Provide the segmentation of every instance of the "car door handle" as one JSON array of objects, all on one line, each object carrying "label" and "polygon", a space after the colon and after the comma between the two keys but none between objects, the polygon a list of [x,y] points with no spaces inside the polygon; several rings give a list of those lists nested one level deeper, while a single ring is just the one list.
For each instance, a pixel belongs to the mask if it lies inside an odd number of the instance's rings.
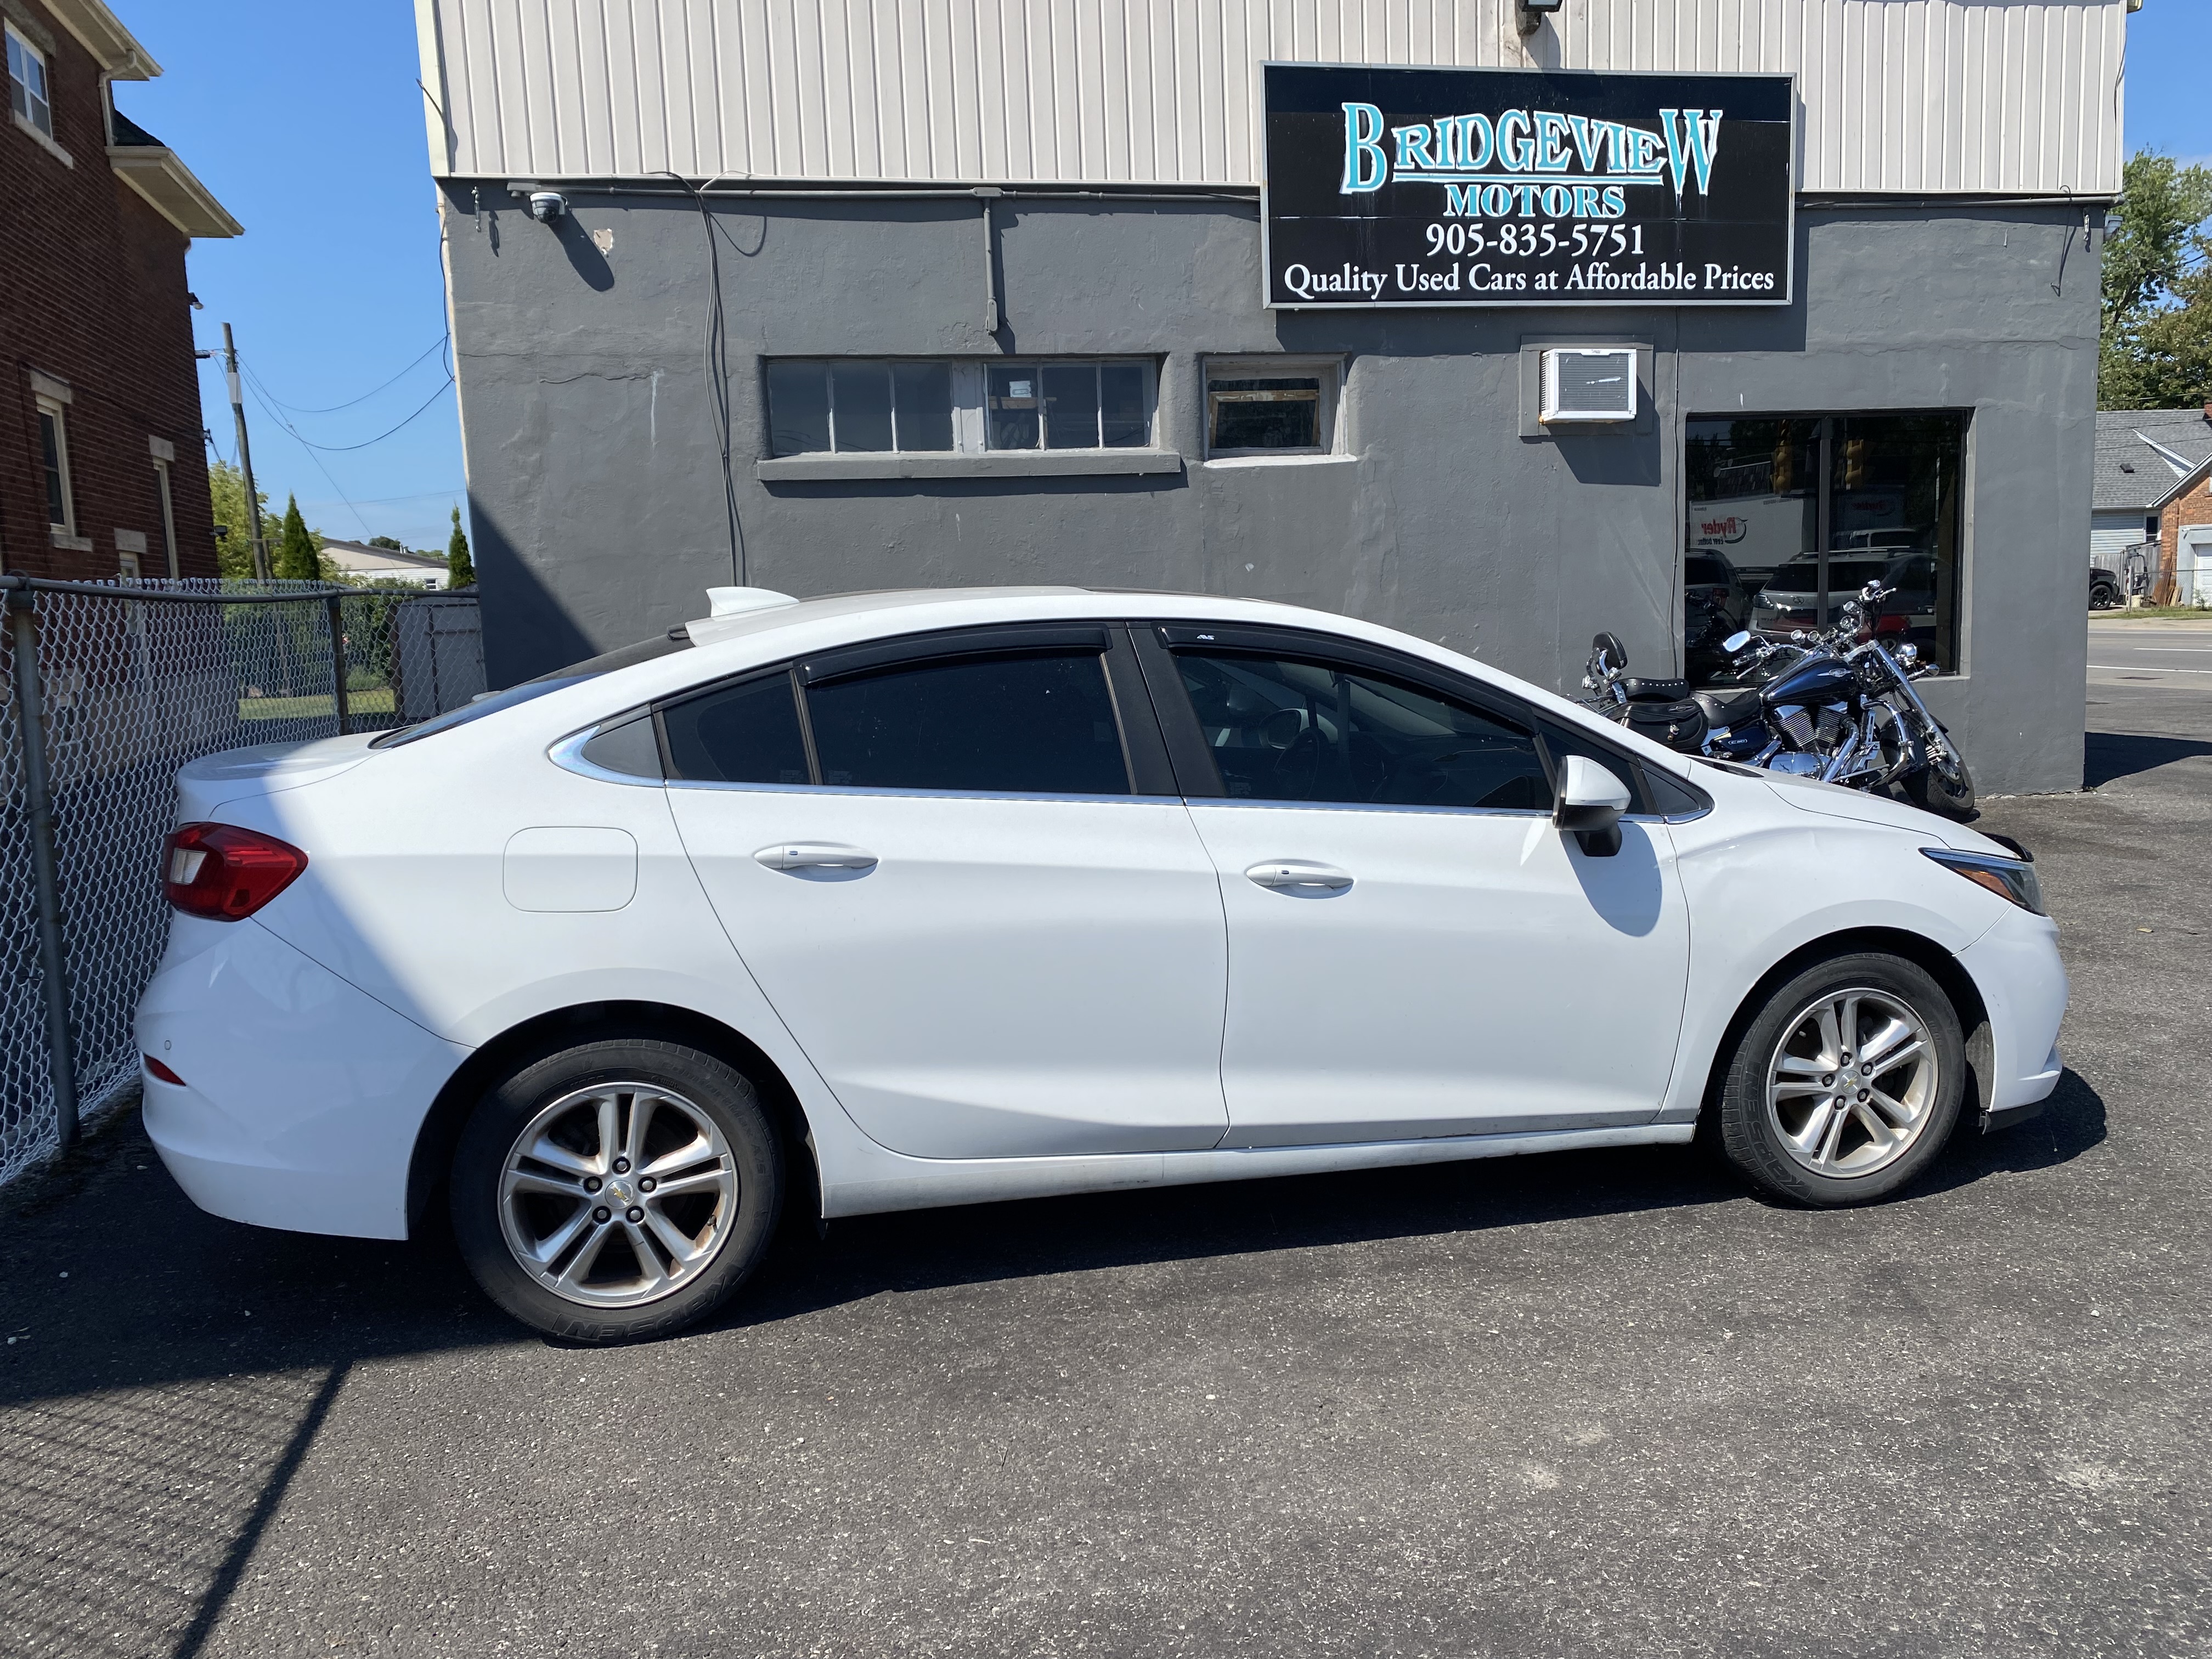
[{"label": "car door handle", "polygon": [[1297,860],[1270,860],[1252,866],[1245,873],[1255,884],[1274,890],[1297,892],[1340,891],[1353,886],[1353,878],[1349,873],[1326,865]]},{"label": "car door handle", "polygon": [[846,845],[816,843],[781,843],[760,849],[755,855],[757,861],[772,870],[792,872],[812,869],[866,871],[873,868],[879,861],[876,855],[864,849]]}]

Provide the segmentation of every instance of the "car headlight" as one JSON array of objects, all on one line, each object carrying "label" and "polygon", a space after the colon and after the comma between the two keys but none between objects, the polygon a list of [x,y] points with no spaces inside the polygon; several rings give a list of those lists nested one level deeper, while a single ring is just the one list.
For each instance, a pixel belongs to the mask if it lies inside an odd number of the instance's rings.
[{"label": "car headlight", "polygon": [[1923,848],[1923,855],[2034,915],[2046,915],[2039,880],[2031,863],[2025,860],[1946,849]]}]

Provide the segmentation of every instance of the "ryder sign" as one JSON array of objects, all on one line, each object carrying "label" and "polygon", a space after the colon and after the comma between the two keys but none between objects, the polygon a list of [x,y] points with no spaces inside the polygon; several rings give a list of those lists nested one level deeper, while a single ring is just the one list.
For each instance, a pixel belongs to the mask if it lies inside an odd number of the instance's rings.
[{"label": "ryder sign", "polygon": [[1754,305],[1790,300],[1796,99],[1793,77],[1358,67],[1263,64],[1266,174],[1263,188],[1266,303],[1273,307],[1493,305]]}]

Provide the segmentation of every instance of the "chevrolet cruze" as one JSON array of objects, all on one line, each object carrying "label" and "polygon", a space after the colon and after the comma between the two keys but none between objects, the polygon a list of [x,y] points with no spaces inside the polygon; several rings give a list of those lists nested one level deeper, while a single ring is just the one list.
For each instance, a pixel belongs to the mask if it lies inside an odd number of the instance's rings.
[{"label": "chevrolet cruze", "polygon": [[1914,1179],[1966,1115],[1985,1130],[2031,1113],[2056,1085],[2065,981],[2033,866],[2016,848],[1886,799],[1680,757],[1473,659],[1382,627],[1265,602],[1040,588],[872,594],[799,602],[755,589],[715,590],[710,617],[396,732],[219,754],[186,767],[162,873],[174,913],[167,953],[137,1011],[147,1128],[174,1178],[204,1209],[270,1228],[404,1239],[440,1204],[488,1295],[538,1329],[590,1343],[665,1334],[708,1314],[753,1272],[786,1205],[830,1217],[1042,1194],[1691,1139],[1699,1123],[1749,1183],[1778,1200],[1832,1206],[1881,1198]]}]

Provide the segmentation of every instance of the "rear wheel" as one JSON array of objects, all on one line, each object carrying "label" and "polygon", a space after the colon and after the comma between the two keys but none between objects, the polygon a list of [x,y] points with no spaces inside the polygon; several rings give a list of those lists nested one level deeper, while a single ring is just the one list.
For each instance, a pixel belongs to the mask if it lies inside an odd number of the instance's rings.
[{"label": "rear wheel", "polygon": [[1728,1069],[1719,1103],[1720,1141],[1728,1158],[1751,1182],[1772,1197],[1809,1206],[1838,1206],[1872,1201],[1910,1182],[1938,1154],[1957,1121],[1965,1074],[1963,1039],[1955,1012],[1941,988],[1922,968],[1897,956],[1868,953],[1836,957],[1807,969],[1775,991],[1743,1034]]},{"label": "rear wheel", "polygon": [[618,1342],[669,1334],[705,1316],[750,1276],[774,1231],[781,1200],[781,1166],[774,1129],[751,1082],[716,1057],[674,1043],[641,1037],[610,1039],[563,1050],[526,1065],[487,1093],[465,1127],[455,1155],[450,1193],[454,1231],[466,1263],[487,1294],[514,1316],[550,1334],[590,1344]]}]

